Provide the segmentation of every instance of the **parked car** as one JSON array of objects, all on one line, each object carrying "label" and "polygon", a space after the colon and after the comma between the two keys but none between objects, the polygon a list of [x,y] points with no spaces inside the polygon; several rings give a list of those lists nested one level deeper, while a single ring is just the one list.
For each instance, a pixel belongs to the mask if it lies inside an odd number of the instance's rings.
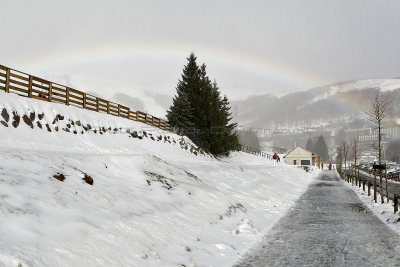
[{"label": "parked car", "polygon": [[394,166],[389,169],[387,169],[387,175],[389,179],[393,179],[394,180],[399,181],[400,170],[400,166],[398,165],[396,165]]}]

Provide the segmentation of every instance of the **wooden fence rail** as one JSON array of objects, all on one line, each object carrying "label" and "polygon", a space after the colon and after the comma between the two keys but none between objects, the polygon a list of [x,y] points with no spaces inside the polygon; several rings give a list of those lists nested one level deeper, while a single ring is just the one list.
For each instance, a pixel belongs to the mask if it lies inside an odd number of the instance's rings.
[{"label": "wooden fence rail", "polygon": [[97,97],[78,90],[43,79],[2,65],[0,65],[0,89],[8,93],[14,93],[19,95],[44,101],[61,103],[97,112],[105,113],[116,116],[140,122],[165,130],[170,130],[168,123],[161,119],[137,110],[133,111],[128,107],[106,100]]},{"label": "wooden fence rail", "polygon": [[[386,203],[390,203],[389,199],[393,199],[393,203],[394,213],[398,213],[399,199],[399,194],[393,193],[391,198],[387,185],[385,192],[383,189],[383,181],[379,183],[380,193],[377,189],[378,186],[376,177],[376,173],[374,173],[374,179],[373,184],[371,181],[367,181],[367,177],[360,176],[359,170],[360,170],[359,166],[351,166],[350,170],[344,170],[338,169],[339,176],[344,180],[349,183],[353,183],[360,188],[362,183],[362,187],[364,192],[366,191],[365,186],[366,182],[368,186],[368,196],[371,196],[371,188],[373,185],[373,198],[375,203],[379,202],[377,194],[379,193],[381,198],[381,204],[385,204],[384,198],[384,194],[386,194]],[[384,174],[380,173],[379,175],[381,176]],[[387,176],[386,172],[384,175]],[[387,182],[387,177],[385,179]]]},{"label": "wooden fence rail", "polygon": [[241,151],[255,155],[262,156],[260,157],[265,157],[269,159],[272,159],[272,155],[270,155],[265,152],[263,152],[259,150],[255,149],[251,147],[241,145],[243,146],[239,147],[241,148]]}]

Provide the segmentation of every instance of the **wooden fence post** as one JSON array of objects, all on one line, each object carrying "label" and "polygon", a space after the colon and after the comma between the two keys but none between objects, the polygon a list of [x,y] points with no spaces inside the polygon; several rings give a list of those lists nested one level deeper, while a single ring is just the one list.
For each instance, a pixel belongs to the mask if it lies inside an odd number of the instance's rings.
[{"label": "wooden fence post", "polygon": [[355,173],[356,185],[359,185],[359,178],[357,174],[357,166],[355,166]]},{"label": "wooden fence post", "polygon": [[49,82],[49,87],[48,98],[49,102],[52,102],[52,82]]},{"label": "wooden fence post", "polygon": [[389,197],[388,188],[387,173],[387,167],[385,162],[385,177],[386,189],[387,203],[389,203]]},{"label": "wooden fence post", "polygon": [[107,103],[107,114],[110,114],[110,104],[108,100]]},{"label": "wooden fence post", "polygon": [[374,170],[374,200],[376,204],[377,202],[377,191],[376,193],[377,189],[376,177],[376,173]]},{"label": "wooden fence post", "polygon": [[138,121],[139,115],[139,111],[136,111],[136,121]]},{"label": "wooden fence post", "polygon": [[154,126],[154,116],[152,116],[152,126]]},{"label": "wooden fence post", "polygon": [[69,92],[70,94],[69,89],[67,86],[66,91],[66,105],[69,105]]},{"label": "wooden fence post", "polygon": [[393,198],[394,202],[394,213],[398,212],[398,195],[396,194],[394,194],[394,200]]},{"label": "wooden fence post", "polygon": [[8,68],[6,69],[6,73],[5,88],[5,92],[8,93],[9,93],[10,76],[10,69]]},{"label": "wooden fence post", "polygon": [[147,114],[145,114],[145,122],[147,125]]},{"label": "wooden fence post", "polygon": [[382,182],[383,178],[382,176],[381,169],[379,174],[380,180],[380,188],[381,204],[385,203],[384,202],[383,189],[383,180]]},{"label": "wooden fence post", "polygon": [[84,93],[83,96],[83,108],[86,109],[86,93]]},{"label": "wooden fence post", "polygon": [[353,172],[353,168],[355,167],[351,166],[350,165],[351,173],[351,182],[353,186],[354,179]]},{"label": "wooden fence post", "polygon": [[33,78],[30,74],[29,76],[28,91],[28,97],[31,98],[32,96],[32,85],[33,81],[32,83]]},{"label": "wooden fence post", "polygon": [[368,181],[368,196],[372,195],[371,194],[370,190],[371,188],[371,182]]},{"label": "wooden fence post", "polygon": [[118,103],[118,115],[120,118],[120,105]]},{"label": "wooden fence post", "polygon": [[99,111],[99,99],[100,98],[96,97],[96,107],[98,113]]}]

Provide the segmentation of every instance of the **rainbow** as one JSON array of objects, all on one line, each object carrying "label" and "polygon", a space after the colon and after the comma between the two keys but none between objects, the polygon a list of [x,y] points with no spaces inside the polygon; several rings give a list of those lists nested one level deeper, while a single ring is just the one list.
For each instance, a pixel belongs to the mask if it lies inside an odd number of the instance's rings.
[{"label": "rainbow", "polygon": [[[331,105],[338,108],[344,107],[351,112],[364,116],[365,113],[368,106],[364,106],[361,102],[356,99],[348,98],[343,96],[337,92],[334,94],[329,95],[330,91],[330,86],[325,87],[315,88],[311,90],[306,91],[310,99],[314,99],[316,97],[320,96],[320,94],[327,94],[329,103]],[[395,127],[399,127],[399,125],[396,121],[390,120],[386,120],[384,123],[384,127],[389,128]],[[400,78],[399,80],[399,86],[400,84]]]},{"label": "rainbow", "polygon": [[[162,40],[162,44],[148,43],[110,43],[87,47],[72,48],[25,59],[17,63],[16,68],[22,69],[40,74],[51,72],[55,70],[75,68],[81,66],[86,66],[111,63],[116,62],[123,62],[147,60],[154,60],[177,63],[180,69],[186,62],[186,58],[193,49],[199,58],[199,62],[206,62],[208,66],[215,66],[252,74],[260,77],[297,90],[305,90],[309,88],[314,84],[326,84],[326,79],[319,77],[314,73],[308,73],[297,68],[292,67],[277,60],[266,62],[257,58],[253,55],[224,47],[212,46],[195,43],[169,43]],[[188,49],[191,46],[192,50]]]},{"label": "rainbow", "polygon": [[[150,43],[114,42],[105,43],[93,46],[71,48],[66,50],[62,50],[52,53],[41,54],[35,57],[25,58],[21,61],[16,61],[16,68],[39,75],[53,72],[59,70],[66,71],[84,66],[95,66],[101,64],[110,64],[118,62],[138,62],[151,60],[165,62],[171,62],[177,65],[180,70],[186,62],[186,58],[192,50],[187,48],[194,48],[196,54],[199,58],[199,63],[205,61],[208,66],[219,67],[255,75],[263,79],[275,82],[289,88],[293,88],[293,91],[304,91],[310,88],[315,84],[327,84],[328,80],[313,73],[309,73],[279,61],[280,60],[272,60],[269,62],[257,58],[252,54],[242,52],[224,47],[212,46],[196,43],[175,43],[163,41],[158,44],[154,42]],[[339,107],[344,106],[355,112],[363,113],[364,109],[359,103],[349,99],[341,98],[339,93],[329,98],[331,104]],[[329,87],[326,91],[320,92],[313,90],[307,90],[311,100],[320,93],[325,93],[329,94]]]}]

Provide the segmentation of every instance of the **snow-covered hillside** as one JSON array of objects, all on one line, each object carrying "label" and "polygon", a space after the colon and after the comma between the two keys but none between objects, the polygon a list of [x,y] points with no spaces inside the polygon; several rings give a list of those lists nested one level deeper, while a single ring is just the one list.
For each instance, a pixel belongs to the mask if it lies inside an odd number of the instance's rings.
[{"label": "snow-covered hillside", "polygon": [[[235,117],[236,122],[241,126],[257,128],[272,129],[296,130],[303,129],[337,130],[343,127],[350,127],[350,124],[355,121],[363,121],[363,107],[367,106],[370,100],[376,93],[375,89],[381,89],[383,92],[383,96],[389,96],[393,101],[393,115],[398,117],[399,112],[398,108],[400,101],[400,79],[369,79],[338,83],[310,89],[306,91],[292,93],[279,97],[269,94],[258,96],[252,96],[245,100],[237,101],[232,103],[236,110]],[[364,125],[357,125],[360,129]],[[365,128],[369,125],[366,123]]]},{"label": "snow-covered hillside", "polygon": [[380,89],[383,91],[390,91],[400,89],[400,79],[368,79],[364,80],[359,80],[344,82],[339,83],[311,89],[310,91],[316,93],[316,96],[311,99],[308,103],[309,104],[325,99],[336,94],[350,91],[355,90],[361,90],[373,88]]},{"label": "snow-covered hillside", "polygon": [[[255,242],[288,210],[307,187],[315,175],[291,166],[281,165],[274,167],[267,159],[243,153],[233,153],[230,157],[218,160],[203,153],[193,145],[191,141],[170,133],[161,131],[140,123],[112,116],[47,102],[43,102],[0,92],[0,266],[112,266],[229,266]],[[93,178],[93,185],[86,183],[83,178]],[[66,179],[61,182],[53,176]]]},{"label": "snow-covered hillside", "polygon": [[338,84],[329,85],[328,87],[329,87],[334,90],[339,91],[360,90],[370,88],[378,88],[384,91],[391,90],[399,89],[400,87],[400,79],[367,79],[365,80],[360,80],[345,82]]}]

